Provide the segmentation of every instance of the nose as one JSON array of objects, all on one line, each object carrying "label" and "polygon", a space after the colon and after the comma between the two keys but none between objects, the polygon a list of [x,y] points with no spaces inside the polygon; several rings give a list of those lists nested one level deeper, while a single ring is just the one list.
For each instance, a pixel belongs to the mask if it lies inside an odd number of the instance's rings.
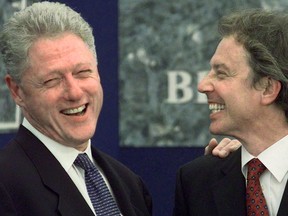
[{"label": "nose", "polygon": [[83,91],[80,84],[79,80],[77,79],[71,74],[72,75],[68,75],[65,77],[64,92],[64,97],[68,100],[74,101],[78,100],[82,97],[83,93]]},{"label": "nose", "polygon": [[210,72],[205,76],[204,76],[202,80],[199,82],[198,87],[198,91],[202,93],[205,93],[213,91],[214,87],[213,83],[212,78],[211,72]]}]

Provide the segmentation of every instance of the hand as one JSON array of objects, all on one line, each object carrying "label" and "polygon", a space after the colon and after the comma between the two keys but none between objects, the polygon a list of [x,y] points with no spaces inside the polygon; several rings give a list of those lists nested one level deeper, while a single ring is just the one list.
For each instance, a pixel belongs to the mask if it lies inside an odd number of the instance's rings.
[{"label": "hand", "polygon": [[209,143],[205,148],[205,155],[212,154],[215,156],[217,156],[223,158],[227,157],[230,153],[235,151],[242,145],[239,141],[235,139],[231,140],[232,139],[226,138],[222,139],[218,145],[218,141],[214,138],[212,138]]}]

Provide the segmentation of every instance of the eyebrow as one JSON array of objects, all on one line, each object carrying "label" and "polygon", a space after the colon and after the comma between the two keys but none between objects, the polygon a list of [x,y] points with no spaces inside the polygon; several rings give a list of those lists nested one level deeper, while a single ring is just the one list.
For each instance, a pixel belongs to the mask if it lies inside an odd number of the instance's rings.
[{"label": "eyebrow", "polygon": [[218,64],[212,64],[211,66],[212,68],[217,70],[218,69],[222,68],[226,70],[229,70],[229,68],[226,64],[222,63]]},{"label": "eyebrow", "polygon": [[[92,64],[87,62],[88,63],[79,63],[73,66],[73,73],[76,69],[77,70],[80,68],[85,66],[92,67]],[[62,69],[53,69],[55,70],[51,70],[50,73],[51,74],[61,74],[63,72]]]}]

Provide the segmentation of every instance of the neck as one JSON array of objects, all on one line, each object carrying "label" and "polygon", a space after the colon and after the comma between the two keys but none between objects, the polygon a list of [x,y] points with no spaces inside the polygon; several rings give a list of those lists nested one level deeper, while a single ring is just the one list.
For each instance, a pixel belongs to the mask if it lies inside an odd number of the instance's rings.
[{"label": "neck", "polygon": [[249,133],[245,134],[245,136],[241,137],[237,137],[237,138],[243,145],[250,154],[256,157],[265,150],[271,146],[284,137],[288,135],[288,127],[284,127],[286,128],[277,128],[267,129],[253,133],[253,131]]}]

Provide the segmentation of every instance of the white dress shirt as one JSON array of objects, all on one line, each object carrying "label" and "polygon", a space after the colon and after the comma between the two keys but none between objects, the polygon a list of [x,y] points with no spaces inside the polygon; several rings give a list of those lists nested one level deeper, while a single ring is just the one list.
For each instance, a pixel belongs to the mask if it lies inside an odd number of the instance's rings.
[{"label": "white dress shirt", "polygon": [[[256,157],[265,165],[267,169],[260,177],[260,182],[268,207],[270,216],[276,216],[278,211],[283,194],[287,182],[288,176],[288,135],[283,138],[268,148]],[[242,166],[242,172],[246,180],[247,178],[247,163],[255,157],[249,153],[243,146],[242,148],[242,160],[241,158],[242,163],[241,168]]]},{"label": "white dress shirt", "polygon": [[91,147],[91,140],[88,141],[88,145],[85,151],[81,152],[76,149],[72,147],[66,146],[55,141],[44,135],[35,128],[24,118],[22,125],[26,128],[38,138],[49,150],[59,162],[70,177],[75,184],[78,189],[95,215],[96,214],[89,196],[86,188],[85,179],[85,171],[79,167],[74,165],[75,160],[80,153],[86,153],[92,162],[96,165],[105,181],[113,197],[115,198],[112,192],[109,184],[101,169],[95,162],[92,156]]}]

